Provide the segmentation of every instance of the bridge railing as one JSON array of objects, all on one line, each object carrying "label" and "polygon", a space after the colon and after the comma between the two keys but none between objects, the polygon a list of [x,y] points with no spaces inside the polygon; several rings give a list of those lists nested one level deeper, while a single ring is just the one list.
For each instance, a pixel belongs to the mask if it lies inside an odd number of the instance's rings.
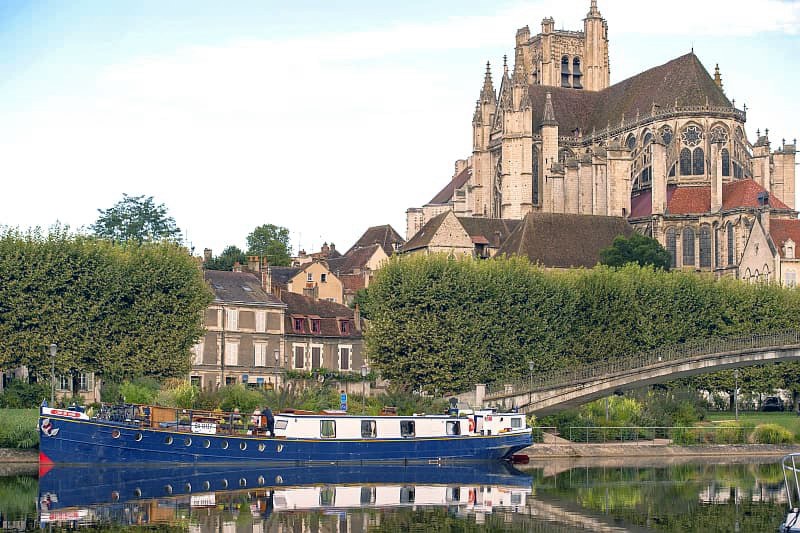
[{"label": "bridge railing", "polygon": [[588,443],[592,444],[605,443],[633,443],[655,445],[661,445],[670,444],[688,446],[703,446],[721,444],[746,444],[754,428],[735,426],[731,427],[721,426],[695,427],[648,427],[614,426],[612,427],[570,427],[568,438],[573,443]]},{"label": "bridge railing", "polygon": [[778,332],[742,336],[691,340],[680,344],[667,346],[621,358],[538,374],[512,382],[500,381],[488,384],[486,398],[494,399],[527,392],[576,383],[643,368],[660,363],[707,355],[775,347],[791,346],[800,344],[800,330],[789,330]]}]

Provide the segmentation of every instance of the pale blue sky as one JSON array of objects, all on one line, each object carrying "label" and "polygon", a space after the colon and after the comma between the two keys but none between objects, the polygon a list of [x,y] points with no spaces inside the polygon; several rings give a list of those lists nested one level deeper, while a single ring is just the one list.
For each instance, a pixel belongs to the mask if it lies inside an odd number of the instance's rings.
[{"label": "pale blue sky", "polygon": [[[405,235],[405,209],[426,203],[451,178],[454,160],[470,156],[472,111],[481,87],[485,62],[492,61],[496,85],[504,53],[513,58],[515,29],[527,25],[537,34],[542,17],[555,16],[557,28],[580,30],[590,0],[421,1],[270,1],[50,1],[28,2],[8,0],[0,4],[0,142],[3,187],[0,196],[0,224],[24,228],[61,221],[77,228],[94,222],[98,208],[108,208],[125,194],[153,196],[168,208],[199,254],[205,246],[219,253],[228,243],[244,247],[247,233],[264,222],[289,227],[294,247],[314,251],[326,240],[344,251],[370,225],[389,223]],[[800,136],[795,53],[799,49],[800,5],[776,0],[673,0],[669,3],[599,0],[599,9],[610,25],[612,83],[694,50],[709,71],[719,62],[727,95],[748,106],[748,135],[752,141],[756,129],[769,128],[773,147]]]}]

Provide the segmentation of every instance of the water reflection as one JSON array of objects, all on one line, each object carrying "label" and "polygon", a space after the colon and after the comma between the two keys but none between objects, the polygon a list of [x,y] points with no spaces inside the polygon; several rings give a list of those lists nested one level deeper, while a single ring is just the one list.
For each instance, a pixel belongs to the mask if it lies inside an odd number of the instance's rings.
[{"label": "water reflection", "polygon": [[294,466],[229,465],[219,466],[55,468],[39,477],[30,472],[0,478],[0,528],[7,530],[68,529],[149,525],[165,530],[196,532],[244,532],[327,531],[331,532],[392,531],[568,531],[583,530],[617,532],[662,531],[775,532],[784,519],[787,504],[779,458],[759,458],[698,460],[653,458],[604,461],[594,459],[533,461],[522,473],[502,463],[452,466],[419,466],[385,465],[378,468],[330,465]]}]

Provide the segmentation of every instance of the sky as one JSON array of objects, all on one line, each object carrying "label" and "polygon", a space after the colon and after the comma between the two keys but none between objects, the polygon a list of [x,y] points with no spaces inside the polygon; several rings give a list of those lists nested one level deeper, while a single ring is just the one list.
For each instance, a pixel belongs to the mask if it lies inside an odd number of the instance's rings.
[{"label": "sky", "polygon": [[[488,60],[498,89],[504,54],[512,64],[515,31],[527,24],[535,36],[544,17],[554,16],[556,29],[581,30],[590,0],[407,0],[399,3],[382,0],[209,1],[199,0],[45,0],[37,1],[5,0],[0,5],[0,225],[24,229],[61,223],[77,230],[87,227],[126,194],[151,196],[165,205],[197,255],[209,247],[216,256],[229,244],[245,249],[247,235],[260,224],[273,224],[290,229],[292,250],[318,251],[324,241],[345,252],[369,226],[390,224],[405,237],[405,209],[424,205],[452,178],[455,160],[471,156],[471,121]],[[752,143],[757,129],[768,129],[773,149],[800,136],[800,110],[796,97],[800,80],[796,51],[800,49],[800,2],[776,0],[675,0],[659,3],[630,0],[598,0],[598,7],[609,25],[611,82],[617,82],[694,50],[709,72],[719,63],[726,95],[747,108],[747,134]]]}]

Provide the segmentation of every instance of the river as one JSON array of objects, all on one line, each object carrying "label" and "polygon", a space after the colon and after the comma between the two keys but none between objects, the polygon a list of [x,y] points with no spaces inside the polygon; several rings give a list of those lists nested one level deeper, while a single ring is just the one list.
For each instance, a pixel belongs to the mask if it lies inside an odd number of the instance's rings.
[{"label": "river", "polygon": [[486,531],[725,532],[755,533],[776,532],[786,517],[787,499],[779,457],[641,458],[546,459],[509,469],[503,464],[456,466],[416,466],[346,467],[331,465],[299,466],[191,466],[119,468],[58,467],[38,473],[35,465],[16,465],[0,470],[0,531],[87,530],[141,531],[141,525],[165,531],[240,533],[325,531],[339,533],[413,531]]}]

